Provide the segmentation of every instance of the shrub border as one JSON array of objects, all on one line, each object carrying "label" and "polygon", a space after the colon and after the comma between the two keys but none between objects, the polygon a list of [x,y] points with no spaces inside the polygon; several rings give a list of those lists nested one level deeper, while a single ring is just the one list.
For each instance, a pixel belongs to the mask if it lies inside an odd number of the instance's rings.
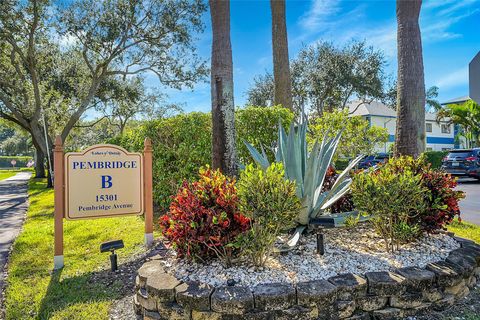
[{"label": "shrub border", "polygon": [[135,288],[134,307],[137,315],[143,315],[144,319],[190,319],[194,320],[241,319],[392,319],[410,316],[432,309],[441,310],[464,298],[480,279],[480,245],[470,240],[454,237],[462,247],[450,252],[449,256],[444,260],[428,264],[425,268],[413,267],[400,268],[392,272],[368,272],[363,275],[343,274],[324,280],[315,280],[296,284],[278,283],[260,285],[252,289],[240,286],[225,286],[213,287],[207,284],[192,282],[183,283],[165,271],[158,257],[145,263],[138,271]]}]

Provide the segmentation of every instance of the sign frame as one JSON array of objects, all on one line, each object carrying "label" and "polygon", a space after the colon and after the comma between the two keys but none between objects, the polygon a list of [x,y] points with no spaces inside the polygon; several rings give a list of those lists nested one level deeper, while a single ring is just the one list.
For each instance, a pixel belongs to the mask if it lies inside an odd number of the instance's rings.
[{"label": "sign frame", "polygon": [[[123,148],[119,146],[110,144],[99,144],[88,147],[80,152],[72,152],[66,153],[64,157],[65,169],[65,218],[68,220],[80,220],[93,219],[123,216],[136,215],[143,215],[145,207],[143,193],[144,195],[144,162],[143,155],[140,153],[130,152]],[[84,156],[89,152],[101,148],[109,148],[116,149],[121,152],[128,156],[138,156],[140,165],[140,200],[139,198],[140,206],[140,211],[136,212],[129,213],[125,213],[102,215],[95,216],[77,217],[72,217],[69,208],[69,201],[71,197],[69,193],[69,167],[68,169],[69,158],[72,157]]]},{"label": "sign frame", "polygon": [[[54,174],[52,177],[54,184],[54,270],[62,269],[64,265],[63,226],[63,221],[66,216],[66,172],[65,167],[67,155],[64,154],[63,143],[61,136],[56,136],[53,152],[54,154]],[[153,162],[152,155],[153,152],[151,140],[146,137],[144,144],[143,156],[140,157],[142,166],[141,173],[142,185],[143,211],[145,223],[145,246],[150,247],[153,243],[153,177],[152,166]],[[120,149],[127,154],[132,154],[125,149],[115,145],[107,145]],[[91,146],[80,152],[80,154],[86,152],[96,146]],[[80,218],[70,219],[73,220],[79,220],[92,219],[95,217],[89,217],[84,219]],[[121,216],[127,214],[117,214],[109,217],[114,217]],[[101,216],[96,218],[108,217],[109,216]]]}]

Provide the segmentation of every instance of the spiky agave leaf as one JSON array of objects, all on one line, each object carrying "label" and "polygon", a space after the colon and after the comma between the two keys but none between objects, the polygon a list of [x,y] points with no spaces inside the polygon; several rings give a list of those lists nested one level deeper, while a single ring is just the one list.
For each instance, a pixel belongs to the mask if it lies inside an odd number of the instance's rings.
[{"label": "spiky agave leaf", "polygon": [[268,168],[270,165],[268,158],[265,153],[265,152],[262,146],[262,153],[261,153],[254,147],[250,144],[248,142],[244,141],[244,143],[246,146],[255,162],[261,166],[264,169]]}]

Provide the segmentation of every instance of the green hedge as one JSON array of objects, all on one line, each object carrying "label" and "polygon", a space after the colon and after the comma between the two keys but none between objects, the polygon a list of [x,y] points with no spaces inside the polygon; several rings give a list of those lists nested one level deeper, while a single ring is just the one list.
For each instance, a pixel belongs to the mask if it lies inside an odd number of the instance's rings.
[{"label": "green hedge", "polygon": [[17,163],[16,163],[15,167],[18,168],[26,167],[27,162],[32,159],[32,157],[26,156],[0,156],[0,168],[10,168],[12,167],[11,162],[11,160],[15,159]]},{"label": "green hedge", "polygon": [[[184,179],[191,180],[195,179],[201,166],[211,163],[211,115],[207,113],[193,112],[159,120],[147,121],[138,128],[126,132],[123,136],[111,140],[108,142],[120,145],[131,151],[142,151],[145,137],[150,137],[153,144],[153,156],[154,200],[161,210],[166,210],[170,203],[170,198]],[[282,120],[283,125],[288,126],[294,115],[288,109],[277,107],[267,108],[250,107],[236,111],[237,143],[239,158],[242,163],[250,162],[251,160],[243,141],[247,141],[256,146],[262,145],[270,147],[276,139],[278,120]],[[273,158],[273,152],[268,155]]]},{"label": "green hedge", "polygon": [[448,151],[428,151],[424,152],[424,154],[425,157],[427,162],[430,163],[432,168],[437,169],[435,168],[440,168],[442,163],[442,159],[448,154]]},{"label": "green hedge", "polygon": [[247,163],[253,160],[245,145],[244,140],[259,149],[263,146],[270,160],[274,161],[274,154],[272,150],[278,138],[278,124],[280,119],[282,125],[287,131],[294,116],[292,112],[285,108],[284,107],[248,107],[244,109],[240,109],[236,113],[237,145],[239,160],[243,163]]}]

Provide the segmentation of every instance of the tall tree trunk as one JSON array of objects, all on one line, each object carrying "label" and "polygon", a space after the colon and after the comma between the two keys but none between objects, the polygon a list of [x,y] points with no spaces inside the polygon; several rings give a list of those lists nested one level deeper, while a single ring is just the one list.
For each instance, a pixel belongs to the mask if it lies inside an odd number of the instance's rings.
[{"label": "tall tree trunk", "polygon": [[272,20],[272,34],[273,56],[275,95],[275,104],[281,104],[283,107],[288,108],[293,111],[292,97],[291,78],[289,62],[288,45],[285,11],[285,0],[270,0]]},{"label": "tall tree trunk", "polygon": [[230,0],[209,0],[212,25],[213,42],[212,46],[211,69],[211,89],[212,111],[212,165],[214,169],[219,168],[225,175],[235,176],[237,172],[236,138],[234,118],[233,74],[232,51],[230,37]]},{"label": "tall tree trunk", "polygon": [[35,178],[45,178],[45,157],[44,153],[39,149],[41,148],[35,148]]},{"label": "tall tree trunk", "polygon": [[[45,187],[49,188],[53,188],[53,179],[52,174],[53,168],[51,168],[50,169],[50,164],[48,161],[47,163],[47,186]],[[51,159],[51,163],[52,167],[53,167],[53,152],[51,152],[50,156],[52,160]]]},{"label": "tall tree trunk", "polygon": [[416,157],[420,155],[425,149],[425,90],[421,35],[419,24],[419,17],[422,1],[420,0],[397,0],[397,7],[396,11],[397,19],[398,74],[397,91],[397,118],[395,144],[395,155],[410,155]]}]

